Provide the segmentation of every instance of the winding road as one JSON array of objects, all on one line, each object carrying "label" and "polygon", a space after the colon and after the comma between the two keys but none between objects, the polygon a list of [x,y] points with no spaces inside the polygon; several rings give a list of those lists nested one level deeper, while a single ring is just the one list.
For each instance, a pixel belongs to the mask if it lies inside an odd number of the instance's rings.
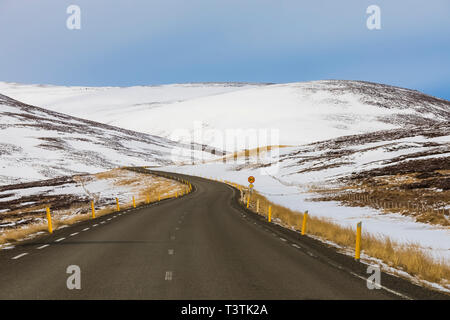
[{"label": "winding road", "polygon": [[[367,289],[367,266],[314,239],[265,221],[263,217],[254,214],[241,207],[237,201],[238,191],[225,184],[195,177],[172,174],[190,180],[195,191],[181,198],[167,200],[130,210],[117,212],[57,230],[51,235],[47,235],[24,242],[12,249],[0,251],[0,299],[7,299],[448,299],[448,296],[415,285],[405,280],[381,273],[381,289]],[[66,282],[70,275],[66,271],[70,265],[79,266],[81,273],[81,289],[68,289]]]}]

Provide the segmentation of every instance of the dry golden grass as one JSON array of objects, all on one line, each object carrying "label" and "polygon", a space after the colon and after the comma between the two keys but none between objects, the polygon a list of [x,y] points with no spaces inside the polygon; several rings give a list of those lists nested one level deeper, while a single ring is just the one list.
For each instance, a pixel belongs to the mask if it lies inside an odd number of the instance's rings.
[{"label": "dry golden grass", "polygon": [[287,145],[274,145],[270,146],[260,147],[252,149],[247,149],[235,152],[232,153],[222,157],[219,159],[215,159],[205,162],[221,162],[231,160],[233,160],[244,157],[258,157],[262,156],[267,152],[277,148],[281,148],[290,147]]},{"label": "dry golden grass", "polygon": [[0,244],[2,244],[14,242],[23,239],[32,234],[42,231],[46,231],[47,229],[47,225],[45,224],[31,224],[33,225],[29,225],[25,228],[20,228],[12,230],[8,230],[8,231],[0,235]]},{"label": "dry golden grass", "polygon": [[[20,228],[4,231],[0,236],[0,244],[15,242],[23,239],[30,235],[34,234],[41,231],[48,232],[48,225],[46,221],[41,223],[34,223]],[[72,224],[80,221],[89,219],[92,216],[89,214],[80,214],[76,215],[63,219],[56,217],[52,218],[52,223],[53,231],[64,225]]]},{"label": "dry golden grass", "polygon": [[[94,175],[96,179],[110,179],[112,184],[118,186],[129,186],[132,191],[136,193],[135,200],[136,206],[154,202],[165,199],[186,194],[187,190],[187,186],[177,181],[157,176],[135,172],[131,175],[127,169],[117,168],[106,172],[99,173]],[[27,225],[13,229],[3,230],[0,234],[0,244],[15,242],[41,231],[48,231],[45,209],[47,206],[52,207],[51,201],[49,204],[24,208],[18,212],[9,212],[12,213],[22,213],[34,211],[42,211],[36,214],[35,218],[42,218],[46,222],[40,223],[31,223]],[[70,208],[52,211],[52,222],[53,230],[57,230],[60,226],[72,224],[93,218],[90,203],[83,205],[78,203],[70,206]],[[96,217],[106,215],[116,211],[118,206],[114,203],[99,208],[96,203],[95,213]],[[133,207],[132,199],[126,203],[120,202],[120,210],[125,210]],[[75,176],[75,180],[83,182],[86,176]],[[73,212],[79,212],[74,215]]]},{"label": "dry golden grass", "polygon": [[[396,243],[387,238],[378,237],[363,232],[361,247],[363,253],[371,257],[379,259],[389,266],[406,272],[420,279],[441,284],[445,286],[449,286],[450,274],[450,265],[444,261],[437,261],[420,249],[419,245],[415,244],[406,245]],[[343,227],[326,219],[312,216],[309,213],[307,221],[306,233],[332,242],[345,248],[353,250],[356,240],[356,228]],[[294,211],[279,205],[274,204],[262,195],[253,190],[249,208],[256,213],[257,202],[259,199],[259,214],[267,217],[269,204],[272,206],[272,220],[278,219],[283,226],[300,231],[303,219],[303,213]],[[242,190],[244,190],[243,205],[246,205],[248,195],[245,188],[241,186]]]},{"label": "dry golden grass", "polygon": [[[400,174],[385,176],[373,177],[367,180],[359,180],[355,182],[340,186],[323,188],[317,187],[311,187],[309,191],[321,195],[313,200],[320,201],[339,201],[343,203],[347,206],[373,207],[385,213],[395,213],[414,217],[416,221],[435,225],[446,226],[450,226],[450,210],[444,209],[448,204],[450,197],[450,190],[445,190],[437,191],[433,188],[422,187],[418,188],[404,188],[409,185],[426,182],[428,179],[419,179],[416,172],[408,174]],[[436,171],[444,176],[450,176],[449,170],[440,170]]]}]

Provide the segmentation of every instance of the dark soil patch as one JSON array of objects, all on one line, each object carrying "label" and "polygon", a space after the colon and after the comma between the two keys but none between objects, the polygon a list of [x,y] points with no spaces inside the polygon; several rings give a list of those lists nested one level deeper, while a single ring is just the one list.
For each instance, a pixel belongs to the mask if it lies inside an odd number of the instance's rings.
[{"label": "dark soil patch", "polygon": [[406,161],[395,165],[378,168],[371,170],[355,174],[350,178],[353,180],[361,179],[379,176],[390,175],[404,174],[417,173],[427,173],[432,172],[438,170],[450,170],[450,157],[441,157],[437,158],[414,160]]}]

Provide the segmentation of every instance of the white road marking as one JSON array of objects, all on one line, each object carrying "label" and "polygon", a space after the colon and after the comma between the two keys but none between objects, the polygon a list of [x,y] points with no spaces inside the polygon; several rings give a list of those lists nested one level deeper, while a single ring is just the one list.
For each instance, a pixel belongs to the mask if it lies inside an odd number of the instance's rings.
[{"label": "white road marking", "polygon": [[288,240],[285,239],[280,237],[279,239],[282,241],[286,242]]},{"label": "white road marking", "polygon": [[299,248],[301,247],[296,244],[292,244],[292,246],[298,249],[301,249]]},{"label": "white road marking", "polygon": [[[413,300],[408,296],[404,295],[400,293],[386,287],[382,285],[380,285],[381,288],[389,292],[399,296],[403,298],[409,300]],[[366,278],[359,275],[353,272],[349,272],[356,277],[361,279],[365,281],[367,281],[367,279]]]},{"label": "white road marking", "polygon": [[109,221],[113,218],[108,218],[107,220]]},{"label": "white road marking", "polygon": [[177,230],[179,230],[179,227],[174,228]]},{"label": "white road marking", "polygon": [[93,227],[99,226],[98,225],[98,224],[94,224]]},{"label": "white road marking", "polygon": [[43,245],[39,247],[35,248],[38,249],[40,249],[38,250],[45,248],[49,246],[49,244],[44,244],[46,245]]},{"label": "white road marking", "polygon": [[172,280],[172,271],[166,271],[165,278],[165,280],[169,281]]},{"label": "white road marking", "polygon": [[328,263],[336,268],[341,269],[339,270],[343,270],[345,269],[341,266],[331,262]]},{"label": "white road marking", "polygon": [[12,259],[16,260],[14,259],[18,259],[28,254],[29,253],[23,253],[21,254],[20,254],[12,258]]},{"label": "white road marking", "polygon": [[106,221],[101,221],[100,224],[104,224],[105,222]]},{"label": "white road marking", "polygon": [[168,252],[169,255],[173,255],[174,253],[174,249],[169,249]]},{"label": "white road marking", "polygon": [[75,233],[70,234],[70,236],[74,236],[79,234],[79,232],[75,232]]},{"label": "white road marking", "polygon": [[63,238],[62,238],[55,240],[55,242],[59,242],[65,240],[64,236]]},{"label": "white road marking", "polygon": [[88,226],[87,228],[85,228],[81,231],[86,231],[90,229]]}]

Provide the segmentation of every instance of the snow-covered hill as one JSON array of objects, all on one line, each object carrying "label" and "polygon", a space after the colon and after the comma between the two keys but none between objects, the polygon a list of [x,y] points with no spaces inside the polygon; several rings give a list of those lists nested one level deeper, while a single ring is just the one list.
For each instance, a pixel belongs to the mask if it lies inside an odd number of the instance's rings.
[{"label": "snow-covered hill", "polygon": [[[384,85],[359,81],[327,80],[310,82],[282,84],[263,84],[213,83],[181,84],[122,88],[112,87],[97,88],[24,85],[9,83],[0,83],[0,92],[27,103],[37,105],[56,111],[128,129],[169,138],[179,138],[184,142],[191,141],[195,127],[202,127],[198,142],[233,151],[212,129],[218,129],[222,134],[231,129],[259,129],[262,134],[269,132],[268,144],[298,145],[350,135],[428,124],[450,120],[450,102],[423,94],[417,91]],[[237,149],[257,147],[258,142],[248,138],[247,145],[241,144],[237,145]],[[278,130],[280,139],[270,136],[270,129]],[[173,134],[187,129],[191,134],[179,136]],[[250,132],[240,132],[238,136],[250,135]]]},{"label": "snow-covered hill", "polygon": [[[411,168],[411,161],[429,161],[439,159],[447,159],[446,165],[442,162],[440,170],[450,170],[450,122],[442,122],[436,124],[413,127],[406,129],[384,130],[366,134],[340,137],[297,147],[285,148],[281,150],[279,159],[274,159],[273,164],[280,166],[277,176],[287,183],[301,185],[307,187],[316,183],[322,184],[333,183],[355,176],[363,176],[368,172],[377,170],[385,175],[401,173],[409,169],[413,172],[419,172],[439,170],[439,167]],[[396,166],[398,170],[394,172],[385,169]]]},{"label": "snow-covered hill", "polygon": [[70,116],[25,104],[0,94],[0,185],[32,181],[84,172],[92,173],[102,171],[119,166],[171,164],[175,161],[182,161],[191,154],[189,147],[166,139],[77,118]]},{"label": "snow-covered hill", "polygon": [[[266,163],[258,163],[254,157],[233,159],[228,157],[225,164],[220,161],[214,161],[204,164],[165,167],[161,170],[190,174],[229,181],[248,186],[247,177],[255,176],[254,188],[273,202],[298,211],[308,210],[311,216],[322,217],[346,227],[354,227],[359,221],[363,221],[364,232],[383,237],[389,237],[399,243],[408,244],[415,243],[428,254],[450,264],[450,202],[450,122],[442,122],[432,125],[417,126],[407,129],[385,130],[371,133],[341,137],[300,146],[280,148],[273,156],[265,159]],[[355,200],[348,199],[347,195],[352,195]]]},{"label": "snow-covered hill", "polygon": [[[28,181],[74,173],[99,171],[120,165],[160,165],[162,170],[218,178],[246,185],[248,176],[256,176],[255,189],[274,202],[299,211],[309,210],[312,216],[322,217],[347,227],[353,227],[362,220],[366,233],[389,237],[401,244],[415,243],[425,252],[448,263],[450,256],[449,225],[450,165],[450,102],[407,89],[366,82],[329,80],[302,83],[270,84],[204,83],[122,88],[101,88],[65,87],[0,83],[0,92],[27,103],[72,116],[68,116],[23,104],[0,95],[0,184]],[[234,152],[219,137],[228,130],[258,129],[257,134],[272,129],[279,130],[279,141],[255,141],[250,138],[255,131],[240,131],[236,137],[244,138],[242,148],[280,144],[282,148],[274,148],[257,161],[251,154],[246,160],[245,152],[237,153],[237,163],[230,153],[223,160],[202,151],[195,156],[209,155],[208,161],[193,165],[174,163],[174,154],[190,155],[188,144],[173,142],[165,138],[174,138],[174,133],[187,132],[181,142],[190,142],[196,125],[203,129],[197,141]],[[73,117],[86,118],[96,123]],[[179,156],[187,164],[185,156]]]}]

